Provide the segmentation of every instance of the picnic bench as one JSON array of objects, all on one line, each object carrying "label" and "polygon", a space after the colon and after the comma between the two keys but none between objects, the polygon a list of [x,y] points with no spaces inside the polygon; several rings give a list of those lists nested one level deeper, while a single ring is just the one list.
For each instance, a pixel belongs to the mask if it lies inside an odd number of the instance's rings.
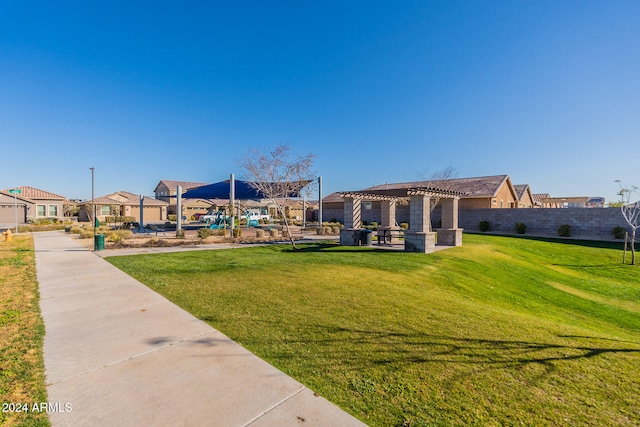
[{"label": "picnic bench", "polygon": [[393,238],[399,238],[404,237],[405,230],[400,228],[395,228],[391,229],[387,228],[378,228],[377,233],[378,243],[379,245],[384,244],[391,244]]}]

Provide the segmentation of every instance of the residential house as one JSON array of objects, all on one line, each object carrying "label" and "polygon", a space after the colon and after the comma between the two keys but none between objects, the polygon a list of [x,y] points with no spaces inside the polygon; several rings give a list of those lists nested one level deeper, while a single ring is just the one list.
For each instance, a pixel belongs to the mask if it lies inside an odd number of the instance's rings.
[{"label": "residential house", "polygon": [[532,195],[534,202],[534,207],[539,208],[556,208],[560,207],[554,202],[552,202],[550,194],[546,193],[536,193]]},{"label": "residential house", "polygon": [[378,185],[364,189],[363,191],[371,190],[390,189],[404,189],[418,187],[430,187],[456,191],[466,194],[460,198],[459,209],[476,208],[513,208],[517,207],[518,196],[509,176],[507,175],[492,176],[465,178],[459,178],[443,180],[420,181],[412,182]]},{"label": "residential house", "polygon": [[[0,192],[0,223],[13,223],[16,219],[16,210],[17,208],[18,223],[24,223],[30,221],[42,219],[54,219],[59,221],[64,219],[64,205],[66,201],[65,197],[54,193],[28,186],[20,186]],[[8,192],[17,190],[19,192],[12,193]]]},{"label": "residential house", "polygon": [[551,197],[547,194],[539,195],[538,200],[542,207],[551,208],[584,208],[588,206],[589,197],[582,197],[578,196],[574,197]]},{"label": "residential house", "polygon": [[605,197],[592,197],[588,200],[587,204],[587,208],[602,208],[606,207],[605,201]]},{"label": "residential house", "polygon": [[[79,221],[91,221],[93,207],[95,203],[96,215],[99,221],[104,221],[107,216],[124,216],[136,218],[137,221],[140,217],[140,210],[141,200],[140,196],[135,194],[124,191],[120,191],[96,198],[79,204]],[[150,197],[143,197],[142,203],[143,207],[143,218],[144,222],[159,222],[167,220],[167,209],[169,204],[167,202]]]},{"label": "residential house", "polygon": [[514,185],[514,189],[516,190],[517,198],[517,208],[534,208],[534,199],[528,184],[522,184],[520,185]]},{"label": "residential house", "polygon": [[[169,180],[160,180],[155,189],[154,188],[155,199],[164,201],[168,203],[168,214],[176,214],[177,196],[177,187],[181,185],[183,193],[190,189],[206,185],[209,183],[192,182]],[[183,213],[187,218],[196,213],[200,212],[200,209],[196,208],[191,211],[183,211]]]},{"label": "residential house", "polygon": [[[207,199],[182,199],[182,216],[186,217],[187,220],[192,220],[196,219],[196,215],[202,215],[208,212],[213,210],[217,210],[217,205],[214,201]],[[171,208],[170,204],[167,211]]]}]

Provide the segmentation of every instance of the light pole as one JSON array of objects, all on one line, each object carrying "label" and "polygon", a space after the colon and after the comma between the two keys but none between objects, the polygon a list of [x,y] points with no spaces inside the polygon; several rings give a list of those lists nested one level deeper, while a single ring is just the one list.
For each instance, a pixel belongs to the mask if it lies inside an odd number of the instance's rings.
[{"label": "light pole", "polygon": [[96,208],[94,198],[95,200],[94,193],[94,175],[95,169],[96,168],[92,167],[90,168],[91,172],[92,184],[91,195],[92,209],[93,215],[92,219],[93,225],[93,235],[94,247],[94,251],[96,251],[96,237],[95,239],[96,231]]}]

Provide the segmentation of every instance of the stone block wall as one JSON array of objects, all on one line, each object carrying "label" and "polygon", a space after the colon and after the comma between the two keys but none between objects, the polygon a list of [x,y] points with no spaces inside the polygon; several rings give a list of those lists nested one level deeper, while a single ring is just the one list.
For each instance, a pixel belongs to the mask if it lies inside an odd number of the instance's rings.
[{"label": "stone block wall", "polygon": [[467,231],[479,231],[479,221],[489,221],[492,232],[509,234],[515,234],[515,224],[521,222],[527,225],[526,235],[558,237],[557,228],[564,224],[570,225],[572,230],[572,237],[584,239],[607,240],[613,240],[612,229],[617,226],[622,226],[630,232],[630,228],[618,208],[564,208],[562,209],[466,209],[460,211],[459,226]]},{"label": "stone block wall", "polygon": [[[616,226],[621,226],[631,231],[618,208],[574,208],[552,209],[461,209],[459,211],[459,227],[466,231],[479,232],[478,226],[480,221],[488,221],[491,225],[493,232],[509,234],[515,234],[515,224],[519,222],[525,223],[527,227],[526,235],[552,237],[557,237],[557,230],[560,225],[569,224],[572,228],[572,237],[584,239],[605,240],[613,240],[612,229]],[[380,224],[381,214],[380,209],[374,205],[374,209],[362,210],[362,220],[370,222],[376,221]],[[409,222],[409,205],[396,205],[396,219],[398,223]],[[325,221],[334,218],[343,223],[343,209],[332,209],[324,213]],[[431,214],[433,229],[438,228],[441,217],[440,205]]]}]

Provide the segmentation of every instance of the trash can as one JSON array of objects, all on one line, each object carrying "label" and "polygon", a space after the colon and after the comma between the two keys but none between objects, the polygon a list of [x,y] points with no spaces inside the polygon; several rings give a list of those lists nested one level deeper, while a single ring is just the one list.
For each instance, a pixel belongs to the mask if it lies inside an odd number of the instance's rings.
[{"label": "trash can", "polygon": [[372,246],[372,231],[367,229],[362,229],[364,230],[360,230],[360,242],[362,246]]},{"label": "trash can", "polygon": [[105,247],[104,240],[105,235],[103,234],[97,234],[95,235],[94,246],[95,250],[104,250]]},{"label": "trash can", "polygon": [[359,229],[353,229],[352,232],[353,246],[359,246],[361,243],[361,233]]}]

